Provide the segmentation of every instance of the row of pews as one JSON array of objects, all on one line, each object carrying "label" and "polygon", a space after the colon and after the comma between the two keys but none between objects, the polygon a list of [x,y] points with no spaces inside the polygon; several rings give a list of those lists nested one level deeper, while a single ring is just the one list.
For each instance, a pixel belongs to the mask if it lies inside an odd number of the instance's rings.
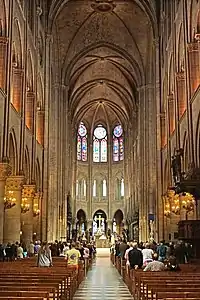
[{"label": "row of pews", "polygon": [[111,254],[111,260],[127,285],[131,293],[134,297],[134,299],[141,300],[181,300],[185,299],[190,300],[200,300],[200,266],[196,265],[186,264],[188,265],[180,265],[182,271],[178,272],[171,272],[167,271],[161,272],[144,272],[141,270],[130,270],[125,266],[125,262],[121,258],[115,257]]},{"label": "row of pews", "polygon": [[73,297],[79,285],[83,279],[92,262],[91,260],[87,261],[85,268],[84,263],[80,263],[78,270],[72,266],[68,266],[64,258],[58,257],[59,258],[53,257],[53,267],[36,267],[36,258],[31,258],[12,262],[0,263],[0,300],[56,300],[60,299],[71,300]]}]

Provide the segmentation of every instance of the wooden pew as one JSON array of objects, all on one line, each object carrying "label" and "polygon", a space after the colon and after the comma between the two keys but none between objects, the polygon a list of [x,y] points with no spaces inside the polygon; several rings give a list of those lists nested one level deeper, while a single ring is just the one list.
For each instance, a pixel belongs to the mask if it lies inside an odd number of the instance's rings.
[{"label": "wooden pew", "polygon": [[33,292],[38,291],[38,295],[46,296],[45,299],[56,299],[62,296],[71,300],[78,286],[84,277],[83,268],[81,264],[77,273],[74,268],[67,265],[63,258],[53,259],[54,266],[50,268],[41,268],[35,267],[36,260],[34,258],[18,261],[12,262],[0,263],[0,293],[5,291],[13,293],[14,292],[25,292],[28,298],[30,293]]}]

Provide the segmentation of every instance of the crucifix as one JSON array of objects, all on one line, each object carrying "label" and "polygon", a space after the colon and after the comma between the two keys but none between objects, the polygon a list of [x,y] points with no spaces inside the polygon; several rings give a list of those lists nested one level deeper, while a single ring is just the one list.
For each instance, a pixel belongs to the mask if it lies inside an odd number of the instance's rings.
[{"label": "crucifix", "polygon": [[105,230],[104,226],[105,228],[104,219],[105,218],[101,217],[101,215],[98,215],[98,218],[96,215],[94,221],[97,222],[97,230],[99,233],[103,233],[101,232]]}]

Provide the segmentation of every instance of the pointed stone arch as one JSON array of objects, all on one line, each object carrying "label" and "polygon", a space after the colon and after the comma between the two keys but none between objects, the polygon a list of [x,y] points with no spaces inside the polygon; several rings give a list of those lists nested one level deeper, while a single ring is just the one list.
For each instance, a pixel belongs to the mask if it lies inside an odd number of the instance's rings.
[{"label": "pointed stone arch", "polygon": [[9,134],[9,162],[11,166],[12,170],[12,175],[16,175],[18,167],[18,157],[17,144],[16,137],[14,129],[11,129],[10,133]]},{"label": "pointed stone arch", "polygon": [[39,159],[37,157],[36,161],[35,174],[36,189],[37,191],[41,191],[42,189],[42,177],[40,165]]},{"label": "pointed stone arch", "polygon": [[0,0],[0,36],[5,37],[7,33],[7,28],[6,13],[5,1],[4,0]]},{"label": "pointed stone arch", "polygon": [[29,152],[28,146],[26,146],[25,149],[24,153],[23,168],[24,173],[26,182],[26,184],[29,184],[31,179],[31,173],[30,175],[31,166]]}]

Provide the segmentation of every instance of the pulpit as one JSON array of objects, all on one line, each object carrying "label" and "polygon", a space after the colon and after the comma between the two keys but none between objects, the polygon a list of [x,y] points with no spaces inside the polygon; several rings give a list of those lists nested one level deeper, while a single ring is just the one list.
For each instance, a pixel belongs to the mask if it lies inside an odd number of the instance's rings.
[{"label": "pulpit", "polygon": [[199,246],[200,242],[200,220],[183,220],[178,223],[178,233],[179,239],[183,240],[184,242],[188,242],[193,245],[193,250],[195,258],[200,258],[200,250]]}]

